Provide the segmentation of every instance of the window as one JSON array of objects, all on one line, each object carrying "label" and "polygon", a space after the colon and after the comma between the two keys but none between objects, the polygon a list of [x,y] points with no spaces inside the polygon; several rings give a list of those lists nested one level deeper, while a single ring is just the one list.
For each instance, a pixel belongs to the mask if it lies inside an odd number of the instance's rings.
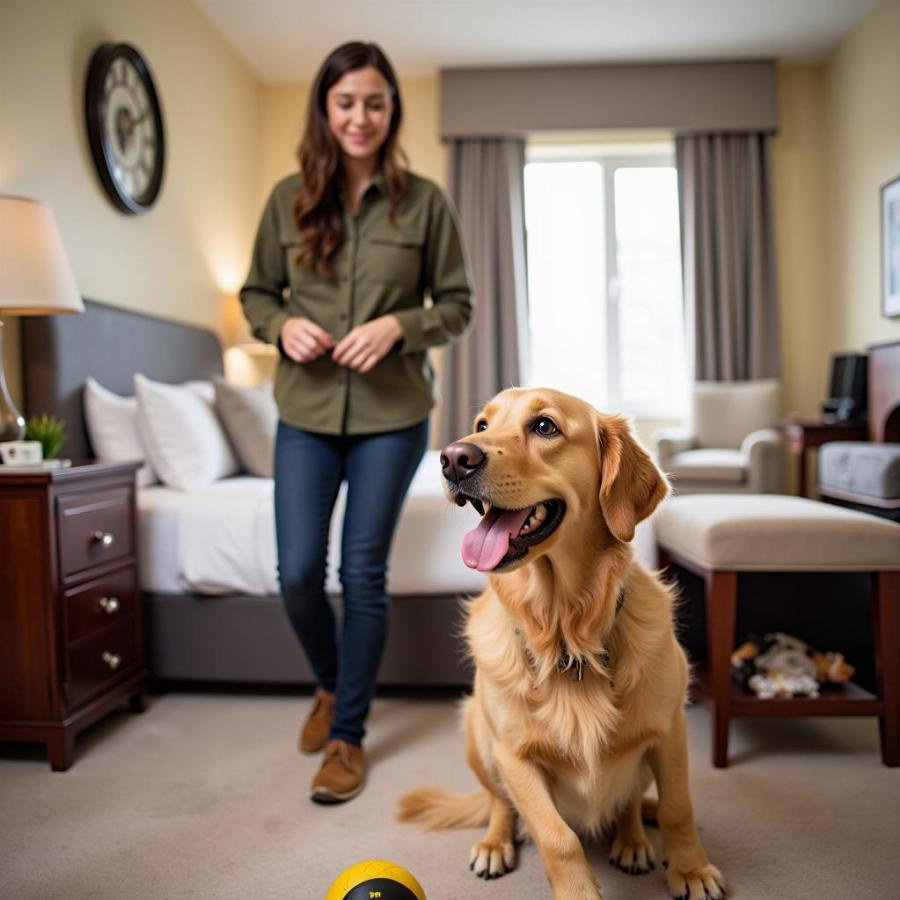
[{"label": "window", "polygon": [[589,149],[548,145],[530,148],[525,171],[525,201],[529,282],[530,386],[550,386],[582,397],[599,408],[644,417],[677,418],[684,412],[686,386],[684,354],[677,178],[670,145],[649,155],[644,147],[630,153],[614,146]]}]

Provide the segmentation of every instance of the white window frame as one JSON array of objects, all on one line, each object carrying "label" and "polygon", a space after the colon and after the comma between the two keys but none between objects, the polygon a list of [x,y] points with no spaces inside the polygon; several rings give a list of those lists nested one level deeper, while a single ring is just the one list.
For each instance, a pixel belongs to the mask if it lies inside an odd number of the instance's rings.
[{"label": "white window frame", "polygon": [[665,139],[651,141],[626,141],[619,143],[583,143],[559,144],[531,142],[526,146],[526,163],[579,162],[595,162],[600,164],[603,173],[604,205],[605,265],[607,281],[605,294],[607,333],[606,357],[607,361],[606,382],[610,407],[622,410],[636,418],[649,419],[663,419],[678,418],[684,414],[687,400],[686,395],[681,398],[682,405],[676,409],[660,409],[654,404],[625,404],[622,397],[619,358],[619,341],[611,337],[619,334],[619,291],[617,246],[615,224],[615,173],[618,168],[676,168],[674,141]]}]

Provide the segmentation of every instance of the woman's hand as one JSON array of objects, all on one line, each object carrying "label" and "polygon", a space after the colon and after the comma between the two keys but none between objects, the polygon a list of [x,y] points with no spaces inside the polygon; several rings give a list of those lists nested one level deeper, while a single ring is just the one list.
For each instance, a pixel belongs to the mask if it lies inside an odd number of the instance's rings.
[{"label": "woman's hand", "polygon": [[288,357],[299,363],[308,363],[320,357],[334,348],[333,338],[317,324],[305,317],[291,317],[283,323],[280,333],[280,339],[283,350]]},{"label": "woman's hand", "polygon": [[403,330],[395,315],[390,314],[369,321],[354,328],[340,341],[334,349],[332,357],[335,362],[364,374],[370,371],[389,351],[397,341],[403,337]]}]

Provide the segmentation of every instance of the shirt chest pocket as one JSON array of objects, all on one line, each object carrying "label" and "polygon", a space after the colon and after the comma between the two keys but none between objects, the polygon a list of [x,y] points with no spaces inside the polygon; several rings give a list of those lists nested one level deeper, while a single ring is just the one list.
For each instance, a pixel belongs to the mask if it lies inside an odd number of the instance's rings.
[{"label": "shirt chest pocket", "polygon": [[301,266],[298,260],[301,248],[301,243],[299,234],[295,228],[283,227],[279,235],[279,239],[284,260],[284,269],[291,292],[295,292],[302,288],[308,288],[318,280],[317,274],[308,264]]},{"label": "shirt chest pocket", "polygon": [[365,255],[364,264],[366,275],[373,281],[414,291],[419,286],[422,274],[424,238],[413,233],[394,230],[385,230],[369,236],[365,243],[364,251]]}]

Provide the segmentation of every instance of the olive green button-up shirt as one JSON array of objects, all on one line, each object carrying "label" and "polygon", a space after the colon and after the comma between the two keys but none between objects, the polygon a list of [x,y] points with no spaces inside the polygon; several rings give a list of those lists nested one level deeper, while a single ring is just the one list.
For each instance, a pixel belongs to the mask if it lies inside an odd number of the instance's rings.
[{"label": "olive green button-up shirt", "polygon": [[[440,189],[428,180],[410,173],[407,194],[390,222],[382,175],[376,175],[363,197],[357,214],[344,210],[345,240],[332,259],[336,280],[330,281],[298,263],[299,236],[292,208],[300,183],[298,174],[278,182],[265,207],[255,243],[249,275],[240,293],[244,313],[256,338],[278,345],[281,326],[291,316],[306,316],[328,332],[337,344],[354,326],[393,313],[403,329],[403,340],[366,375],[332,362],[330,353],[308,363],[297,363],[281,353],[276,377],[275,396],[281,419],[289,425],[324,434],[364,434],[401,429],[425,420],[434,403],[434,378],[425,349],[445,343],[465,330],[472,313],[471,290],[455,217]],[[424,306],[426,293],[432,297],[432,306]]]}]

